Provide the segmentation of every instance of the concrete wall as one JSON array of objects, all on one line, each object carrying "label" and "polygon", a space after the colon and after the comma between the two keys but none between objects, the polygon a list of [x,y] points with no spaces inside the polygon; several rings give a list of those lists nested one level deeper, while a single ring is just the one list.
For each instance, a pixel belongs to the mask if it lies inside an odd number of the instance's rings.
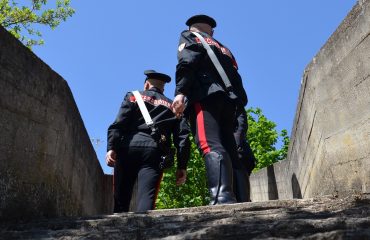
[{"label": "concrete wall", "polygon": [[252,200],[257,201],[267,200],[273,198],[285,199],[302,197],[306,198],[324,194],[346,195],[358,192],[370,193],[370,0],[361,0],[355,6],[338,28],[304,71],[287,160],[276,164],[268,169],[263,169],[251,177],[252,193]]},{"label": "concrete wall", "polygon": [[70,90],[66,81],[1,27],[0,28],[0,170],[0,220],[19,219],[59,216],[77,216],[98,214],[111,212],[112,206],[112,177],[104,175],[93,148]]},{"label": "concrete wall", "polygon": [[[112,178],[103,173],[67,83],[36,56],[0,27],[0,217],[0,221],[59,216],[77,216],[109,213],[112,209]],[[304,71],[300,93],[287,160],[275,164],[251,176],[252,201],[260,201],[278,199],[305,198],[326,194],[345,195],[361,192],[370,194],[370,0],[361,0],[353,9]]]}]

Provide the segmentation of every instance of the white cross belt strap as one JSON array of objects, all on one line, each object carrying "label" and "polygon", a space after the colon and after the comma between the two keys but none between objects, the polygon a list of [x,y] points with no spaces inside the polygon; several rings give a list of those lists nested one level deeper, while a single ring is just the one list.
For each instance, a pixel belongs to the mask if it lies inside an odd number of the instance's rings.
[{"label": "white cross belt strap", "polygon": [[231,88],[232,86],[229,79],[224,70],[218,59],[215,54],[211,48],[202,36],[197,32],[191,32],[196,36],[197,36],[206,50],[211,60],[216,68],[224,83],[227,89]]},{"label": "white cross belt strap", "polygon": [[153,121],[151,117],[143,100],[140,93],[137,90],[132,92],[135,97],[135,98],[137,102],[141,112],[143,116],[147,126],[149,126],[149,127],[153,125]]}]

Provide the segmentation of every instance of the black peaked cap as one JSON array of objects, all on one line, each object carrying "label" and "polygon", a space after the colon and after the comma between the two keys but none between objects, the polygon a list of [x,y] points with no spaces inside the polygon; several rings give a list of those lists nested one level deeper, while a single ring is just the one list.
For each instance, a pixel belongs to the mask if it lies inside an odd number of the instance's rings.
[{"label": "black peaked cap", "polygon": [[144,74],[148,77],[144,80],[146,81],[148,79],[155,79],[163,81],[166,83],[169,83],[171,81],[171,77],[165,74],[157,72],[154,70],[147,70],[143,72],[145,73]]},{"label": "black peaked cap", "polygon": [[191,17],[186,21],[186,25],[190,27],[192,25],[196,23],[204,23],[208,24],[213,28],[215,28],[217,24],[216,25],[216,21],[213,18],[206,15],[195,15]]}]

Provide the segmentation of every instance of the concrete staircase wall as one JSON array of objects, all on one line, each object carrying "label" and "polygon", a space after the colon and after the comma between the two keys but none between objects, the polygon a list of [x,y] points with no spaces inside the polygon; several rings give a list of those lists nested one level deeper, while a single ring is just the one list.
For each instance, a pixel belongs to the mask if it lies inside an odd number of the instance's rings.
[{"label": "concrete staircase wall", "polygon": [[[65,80],[51,69],[0,26],[0,208],[0,221],[47,217],[92,215],[110,213],[112,209],[112,177],[104,175],[99,163],[68,85]],[[351,195],[355,193],[370,193],[370,18],[370,0],[360,0],[304,71],[300,93],[287,160],[275,164],[251,176],[252,201],[261,201],[277,199],[308,198],[320,195]]]},{"label": "concrete staircase wall", "polygon": [[275,199],[308,198],[315,196],[328,194],[339,195],[349,195],[355,193],[370,193],[370,187],[370,0],[361,0],[354,7],[338,28],[306,68],[302,78],[301,87],[287,159],[252,175],[251,180],[253,201],[261,201]]},{"label": "concrete staircase wall", "polygon": [[14,219],[22,219],[59,216],[79,216],[101,214],[111,212],[112,206],[112,177],[104,174],[97,158],[70,90],[66,81],[0,26],[0,172],[0,221]]}]

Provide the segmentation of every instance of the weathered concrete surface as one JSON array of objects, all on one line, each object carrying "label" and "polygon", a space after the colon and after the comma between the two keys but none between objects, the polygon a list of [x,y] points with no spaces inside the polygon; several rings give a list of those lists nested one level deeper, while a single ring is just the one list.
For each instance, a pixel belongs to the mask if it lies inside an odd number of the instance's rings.
[{"label": "weathered concrete surface", "polygon": [[204,207],[171,210],[151,211],[146,214],[138,214],[130,213],[115,215],[100,216],[88,218],[60,219],[23,223],[0,225],[0,238],[13,239],[153,239],[352,239],[370,239],[370,199],[364,195],[342,198],[322,197],[313,199],[297,200],[285,200]]},{"label": "weathered concrete surface", "polygon": [[274,199],[307,198],[319,195],[333,194],[346,195],[361,192],[370,193],[370,0],[363,0],[358,2],[338,28],[304,71],[296,114],[293,127],[287,160],[274,165],[272,169],[265,169],[251,176],[252,194],[252,201],[259,201]]},{"label": "weathered concrete surface", "polygon": [[80,216],[106,213],[110,212],[112,205],[112,180],[110,176],[105,176],[99,163],[69,88],[66,81],[0,26],[0,183],[0,220],[60,216]]},{"label": "weathered concrete surface", "polygon": [[[61,216],[83,216],[110,212],[112,205],[112,178],[104,175],[94,152],[68,85],[61,77],[0,27],[0,221]],[[253,201],[310,197],[329,194],[341,196],[370,192],[370,22],[370,0],[362,0],[355,7],[305,70],[290,145],[288,159],[254,174],[251,179]],[[1,236],[5,238],[110,238],[209,238],[282,238],[335,239],[340,238],[363,239],[369,238],[369,201],[351,198],[342,199],[290,200],[242,204],[238,205],[152,212],[146,215],[128,214],[79,219],[72,219],[37,222],[26,224],[2,225]]]}]

